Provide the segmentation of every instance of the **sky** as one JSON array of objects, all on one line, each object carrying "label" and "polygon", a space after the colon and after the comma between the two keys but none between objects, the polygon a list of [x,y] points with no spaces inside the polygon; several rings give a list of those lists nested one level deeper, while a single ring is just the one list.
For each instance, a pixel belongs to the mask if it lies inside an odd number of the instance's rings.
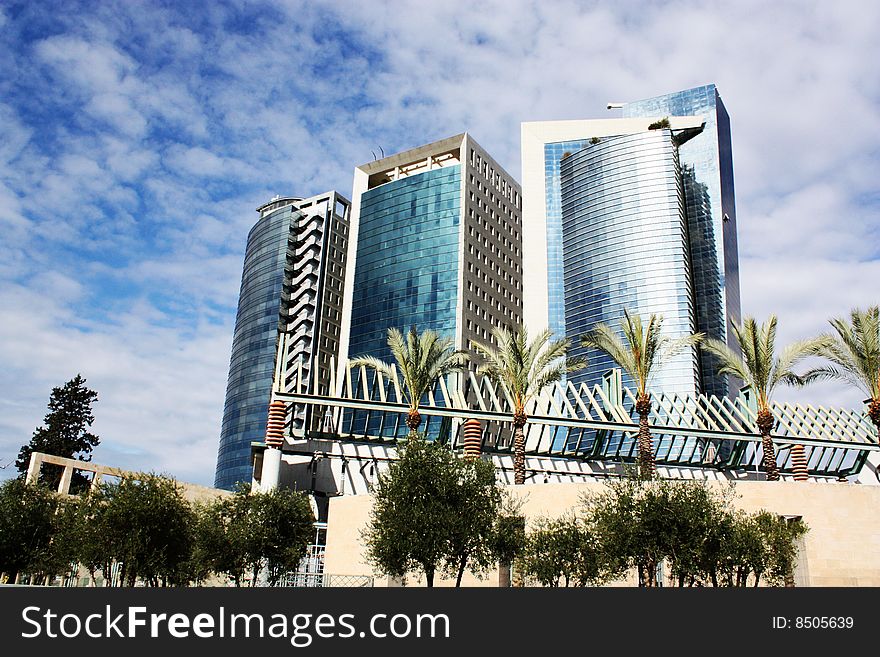
[{"label": "sky", "polygon": [[[520,176],[520,122],[606,117],[606,102],[634,100],[715,82],[731,117],[743,312],[761,319],[778,314],[780,344],[825,331],[828,318],[880,302],[880,134],[879,3],[867,1],[779,2],[656,1],[612,3],[557,1],[331,2],[0,2],[0,468],[0,479],[16,474],[11,463],[44,417],[50,390],[81,373],[98,393],[93,430],[103,440],[92,456],[97,463],[170,474],[183,481],[212,485],[245,241],[259,206],[277,194],[304,197],[335,189],[350,197],[353,169],[381,151],[390,154],[468,130],[515,178]],[[838,384],[827,383],[779,396],[827,405],[859,406],[863,395]]]}]

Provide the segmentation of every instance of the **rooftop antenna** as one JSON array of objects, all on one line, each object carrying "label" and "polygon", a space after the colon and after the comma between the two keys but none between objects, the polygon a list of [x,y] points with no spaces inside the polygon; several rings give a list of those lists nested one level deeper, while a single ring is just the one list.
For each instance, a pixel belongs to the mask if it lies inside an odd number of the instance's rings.
[{"label": "rooftop antenna", "polygon": [[380,144],[379,148],[383,159],[385,158],[384,149],[383,149]]},{"label": "rooftop antenna", "polygon": [[371,150],[371,154],[373,155],[373,161],[377,161],[378,157],[377,159],[375,152]]}]

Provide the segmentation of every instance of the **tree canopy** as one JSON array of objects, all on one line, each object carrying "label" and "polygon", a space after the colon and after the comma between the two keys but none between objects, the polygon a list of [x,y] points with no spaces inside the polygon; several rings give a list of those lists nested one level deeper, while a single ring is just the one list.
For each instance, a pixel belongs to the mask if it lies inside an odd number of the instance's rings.
[{"label": "tree canopy", "polygon": [[59,502],[57,496],[47,488],[40,486],[27,485],[22,479],[11,479],[0,485],[0,572],[4,572],[12,579],[20,572],[35,574],[46,572],[47,566],[51,570],[52,566],[47,563],[49,547],[57,527],[56,513]]},{"label": "tree canopy", "polygon": [[265,569],[268,585],[275,586],[284,574],[297,568],[314,536],[314,516],[308,499],[303,493],[280,488],[267,492],[252,491],[248,486],[240,486],[232,496],[218,499],[198,508],[197,541],[195,560],[199,572],[211,571],[228,576],[237,586],[241,586],[249,574],[251,587],[260,582],[260,575]]},{"label": "tree canopy", "polygon": [[659,564],[668,563],[673,580],[680,586],[710,583],[714,586],[744,586],[751,580],[756,587],[762,579],[775,586],[793,577],[797,556],[795,541],[807,531],[806,525],[798,519],[788,520],[765,510],[750,514],[733,509],[734,487],[714,488],[704,481],[639,480],[628,478],[609,483],[606,492],[583,498],[583,508],[608,562],[637,570],[640,586],[653,587]]},{"label": "tree canopy", "polygon": [[[29,443],[22,446],[15,464],[20,474],[26,474],[32,452],[40,452],[68,458],[90,461],[92,449],[100,443],[100,438],[89,430],[95,419],[92,410],[92,404],[98,400],[98,393],[86,387],[86,380],[78,373],[74,378],[63,385],[52,389],[48,405],[49,410],[41,426],[35,430]],[[46,465],[40,479],[53,487],[57,486],[61,475],[60,468]],[[85,478],[77,473],[72,483],[73,489],[84,488]]]},{"label": "tree canopy", "polygon": [[387,472],[380,475],[374,491],[374,502],[368,526],[364,533],[368,559],[380,573],[401,578],[413,570],[424,573],[428,586],[433,586],[435,574],[440,570],[456,576],[458,585],[465,569],[480,574],[494,559],[495,523],[501,503],[501,492],[495,481],[494,467],[491,463],[479,459],[459,458],[447,446],[415,436],[401,446],[398,460],[391,464]]}]

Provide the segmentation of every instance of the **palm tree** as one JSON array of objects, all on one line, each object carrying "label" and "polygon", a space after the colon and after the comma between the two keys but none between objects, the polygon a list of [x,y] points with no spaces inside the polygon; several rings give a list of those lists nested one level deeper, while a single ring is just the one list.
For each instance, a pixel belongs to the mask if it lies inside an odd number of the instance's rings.
[{"label": "palm tree", "polygon": [[817,350],[818,354],[830,360],[832,364],[812,370],[809,374],[818,379],[831,378],[846,381],[863,391],[869,396],[868,416],[878,431],[878,441],[880,441],[880,307],[874,306],[864,311],[857,309],[851,310],[851,323],[840,317],[829,321],[837,335],[825,334],[820,337],[821,342]]},{"label": "palm tree", "polygon": [[755,393],[757,404],[757,426],[761,435],[764,454],[764,465],[768,481],[779,480],[779,471],[775,456],[775,452],[770,433],[775,423],[775,418],[770,408],[772,394],[780,383],[800,387],[816,377],[810,374],[798,375],[792,369],[804,358],[816,353],[819,343],[817,338],[798,341],[787,346],[777,357],[775,351],[777,320],[776,315],[770,315],[766,323],[758,325],[754,318],[746,317],[741,325],[732,325],[732,331],[742,351],[741,355],[733,351],[726,343],[715,339],[707,340],[703,345],[703,349],[713,354],[719,359],[719,374],[731,374],[741,379]]},{"label": "palm tree", "polygon": [[486,361],[478,367],[478,373],[488,375],[492,381],[507,388],[513,402],[514,446],[514,484],[525,484],[525,441],[523,428],[527,422],[526,405],[547,386],[561,379],[565,373],[584,367],[587,361],[581,359],[565,359],[570,342],[566,339],[552,340],[552,332],[547,328],[530,342],[525,328],[516,332],[503,328],[496,328],[492,331],[498,349],[473,341],[474,348]]},{"label": "palm tree", "polygon": [[648,387],[652,374],[671,358],[688,348],[700,342],[704,337],[702,333],[673,338],[662,334],[663,315],[650,314],[646,325],[640,316],[626,310],[620,323],[623,338],[607,323],[596,324],[592,330],[580,337],[582,346],[597,349],[605,353],[632,378],[637,388],[636,403],[635,407],[639,417],[638,452],[639,477],[650,478],[655,474],[655,462],[651,435],[648,421],[652,404]]},{"label": "palm tree", "polygon": [[[405,388],[405,396],[409,405],[406,424],[410,431],[410,437],[416,435],[421,419],[419,407],[422,396],[433,386],[437,379],[448,374],[465,368],[469,360],[468,354],[463,351],[455,351],[452,338],[442,337],[436,332],[430,329],[419,333],[413,325],[405,336],[397,328],[389,328],[387,342],[398,369],[402,375]],[[350,361],[349,367],[367,366],[388,377],[392,375],[393,366],[372,356],[361,356]]]}]

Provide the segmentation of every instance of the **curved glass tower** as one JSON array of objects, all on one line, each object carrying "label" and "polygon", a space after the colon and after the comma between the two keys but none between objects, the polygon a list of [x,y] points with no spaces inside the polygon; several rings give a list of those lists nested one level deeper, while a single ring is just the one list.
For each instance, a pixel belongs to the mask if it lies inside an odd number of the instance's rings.
[{"label": "curved glass tower", "polygon": [[[622,218],[607,223],[608,235],[593,233],[584,226],[586,198],[593,206],[589,211],[590,218],[624,213],[623,203],[644,203],[658,190],[644,185],[659,184],[660,166],[644,167],[638,152],[644,145],[637,135],[659,134],[649,128],[654,123],[668,127],[673,138],[663,167],[676,169],[685,223],[681,237],[686,252],[685,269],[678,272],[676,295],[681,295],[681,274],[686,274],[693,321],[689,329],[723,340],[736,349],[728,324],[740,320],[740,300],[730,121],[715,85],[711,84],[622,105],[622,118],[522,123],[524,266],[526,270],[525,322],[533,332],[547,326],[576,340],[584,328],[585,316],[617,325],[623,310],[613,299],[626,297],[633,310],[644,313],[657,306],[657,295],[632,294],[649,277],[656,292],[669,287],[669,281],[636,269],[625,270],[637,278],[632,284],[617,277],[618,290],[609,289],[602,262],[584,263],[583,258],[617,258],[623,248],[629,253],[616,261],[623,268],[628,261],[641,261],[661,243],[671,248],[668,234],[633,250],[622,242],[613,250],[609,234],[633,243],[634,235],[617,229]],[[717,373],[717,364],[711,356],[697,351],[695,382],[665,388],[667,393],[696,391],[711,395],[736,395],[740,383]],[[607,176],[627,162],[626,154],[612,150],[635,149],[630,160],[634,176],[612,187]],[[670,296],[665,311],[667,327],[681,327],[682,310]],[[567,202],[563,198],[562,168],[573,152]],[[612,251],[602,252],[600,247],[575,242],[582,239],[597,239]],[[604,314],[595,311],[601,295],[608,296]],[[666,267],[669,261],[659,258],[654,269]],[[577,209],[581,217],[565,216]],[[596,355],[595,375],[602,359]],[[570,293],[578,294],[578,302],[568,298]],[[596,184],[596,189],[586,190],[584,186]],[[585,372],[572,378],[584,380]]]},{"label": "curved glass tower", "polygon": [[[286,391],[298,386],[325,395],[328,391],[331,371],[338,361],[342,298],[347,248],[350,203],[334,191],[306,199],[277,197],[258,209],[260,218],[248,235],[232,349],[215,479],[216,487],[231,488],[239,481],[251,482],[251,442],[262,442],[265,437],[268,407],[274,380],[279,333],[283,332],[287,338],[279,370],[281,374],[279,385]],[[295,405],[288,408],[286,436],[299,439],[321,429],[322,419],[312,416],[311,408]]]},{"label": "curved glass tower", "polygon": [[282,295],[291,223],[294,216],[293,199],[283,199],[289,204],[276,209],[267,208],[248,234],[239,300],[234,333],[215,479],[215,487],[230,488],[238,481],[251,482],[250,443],[265,438],[267,411],[272,384],[281,311]]},{"label": "curved glass tower", "polygon": [[[679,150],[688,222],[697,328],[708,336],[725,341],[735,350],[739,349],[729,328],[729,322],[739,323],[741,318],[738,252],[730,118],[714,84],[699,87],[625,104],[622,112],[624,117],[648,117],[689,115],[702,117],[706,124],[701,133],[681,145]],[[700,350],[699,355],[703,393],[721,396],[737,393],[740,381],[729,383],[727,376],[717,374],[718,365],[714,356]]]},{"label": "curved glass tower", "polygon": [[[573,343],[572,356],[588,355],[589,367],[570,375],[572,382],[599,383],[605,371],[617,366],[605,355],[579,346],[579,337],[601,321],[617,328],[626,308],[644,316],[655,312],[664,316],[664,333],[674,338],[695,332],[695,319],[682,180],[676,145],[669,129],[658,129],[595,140],[581,150],[561,159],[562,243],[567,334]],[[699,374],[694,350],[687,350],[665,364],[651,382],[658,390],[698,394]]]}]

